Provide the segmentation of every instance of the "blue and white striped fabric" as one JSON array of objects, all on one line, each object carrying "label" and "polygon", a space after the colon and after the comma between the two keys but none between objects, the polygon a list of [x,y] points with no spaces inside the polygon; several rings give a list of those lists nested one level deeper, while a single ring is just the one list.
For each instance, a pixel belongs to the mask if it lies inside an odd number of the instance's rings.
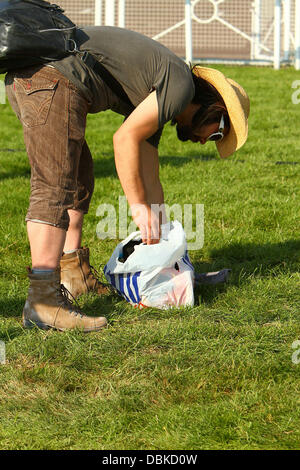
[{"label": "blue and white striped fabric", "polygon": [[134,305],[138,305],[141,301],[141,297],[139,292],[138,279],[142,272],[138,272],[131,274],[132,273],[117,274],[113,274],[109,272],[106,265],[104,268],[104,273],[107,279],[110,283],[117,291],[120,295],[124,297],[128,302]]},{"label": "blue and white striped fabric", "polygon": [[188,252],[186,249],[184,257],[183,256],[182,261],[194,271],[194,268],[189,258]]}]

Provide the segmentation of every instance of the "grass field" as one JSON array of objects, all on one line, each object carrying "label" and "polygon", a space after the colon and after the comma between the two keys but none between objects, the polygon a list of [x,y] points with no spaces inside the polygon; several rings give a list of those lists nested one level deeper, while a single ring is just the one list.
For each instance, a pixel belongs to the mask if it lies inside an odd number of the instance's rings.
[{"label": "grass field", "polygon": [[[31,263],[24,219],[27,208],[30,180],[30,170],[23,144],[21,127],[8,105],[1,105],[0,182],[0,257],[0,338],[6,345],[6,363],[0,366],[0,449],[300,449],[300,354],[291,346],[300,336],[300,239],[299,234],[300,106],[292,103],[293,83],[300,75],[292,68],[276,71],[266,68],[217,66],[219,70],[242,84],[248,92],[251,100],[250,132],[247,144],[235,155],[224,161],[218,158],[212,143],[202,146],[177,141],[174,128],[166,125],[160,146],[161,176],[167,204],[202,203],[205,208],[205,243],[202,250],[190,252],[190,257],[197,271],[214,271],[225,267],[233,270],[227,286],[198,288],[195,292],[196,307],[166,311],[147,309],[139,312],[117,297],[97,298],[92,295],[81,299],[80,304],[88,312],[96,311],[108,317],[109,327],[104,331],[87,335],[76,331],[67,333],[23,330],[21,316],[28,285],[25,266]],[[100,203],[117,203],[122,191],[114,168],[112,134],[123,118],[108,112],[88,117],[87,139],[95,160],[96,189],[84,230],[84,244],[90,246],[93,266],[97,267],[108,260],[116,244],[117,240],[101,241],[96,237],[96,209]]]}]

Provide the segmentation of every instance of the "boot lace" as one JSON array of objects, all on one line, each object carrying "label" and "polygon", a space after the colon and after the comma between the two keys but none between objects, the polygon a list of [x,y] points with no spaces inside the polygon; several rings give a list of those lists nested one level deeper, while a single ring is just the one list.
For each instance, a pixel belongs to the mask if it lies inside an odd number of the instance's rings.
[{"label": "boot lace", "polygon": [[[99,272],[94,266],[90,265],[90,271],[89,275],[91,275],[95,280],[95,285],[96,287],[97,283],[101,284],[101,286],[105,287],[112,293],[114,293],[114,291],[111,285],[106,282],[103,282],[101,278],[101,274]],[[102,271],[102,265],[100,265],[99,267],[99,271],[101,269]],[[103,276],[102,277],[103,279]]]},{"label": "boot lace", "polygon": [[60,303],[63,307],[68,308],[70,314],[77,316],[79,315],[82,319],[83,315],[75,298],[67,288],[62,284],[59,285],[61,286],[57,289],[59,300],[60,298]]}]

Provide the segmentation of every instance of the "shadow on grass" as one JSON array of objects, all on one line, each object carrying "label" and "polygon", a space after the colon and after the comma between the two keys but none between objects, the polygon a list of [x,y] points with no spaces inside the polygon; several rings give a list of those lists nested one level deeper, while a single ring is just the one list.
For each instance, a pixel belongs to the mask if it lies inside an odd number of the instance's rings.
[{"label": "shadow on grass", "polygon": [[268,243],[264,245],[249,243],[245,244],[239,243],[234,243],[223,248],[210,250],[210,258],[215,261],[211,263],[202,263],[199,261],[194,262],[195,271],[202,272],[217,271],[226,268],[231,269],[231,273],[228,284],[209,286],[204,285],[196,288],[196,293],[200,294],[203,303],[212,303],[219,294],[227,290],[228,285],[234,285],[239,287],[248,282],[249,276],[256,277],[267,277],[285,273],[290,274],[294,272],[299,272],[300,250],[300,240],[289,240],[281,243]]},{"label": "shadow on grass", "polygon": [[[87,294],[89,295],[84,295],[78,299],[78,306],[84,311],[82,312],[92,316],[111,316],[116,305],[122,298],[116,295],[104,295],[99,297],[95,294]],[[0,299],[0,318],[10,318],[21,319],[24,306],[27,295],[27,291],[23,298],[18,297],[10,299]]]},{"label": "shadow on grass", "polygon": [[21,177],[26,177],[30,178],[30,174],[31,172],[30,167],[28,162],[24,163],[23,156],[26,152],[25,148],[23,149],[15,148],[17,149],[11,148],[0,148],[0,158],[3,153],[22,153],[22,160],[18,162],[9,160],[9,168],[4,168],[0,170],[0,180],[9,179],[13,179]]},{"label": "shadow on grass", "polygon": [[94,174],[95,178],[116,177],[117,179],[117,174],[114,161],[114,157],[112,153],[110,158],[104,158],[98,157],[93,160],[94,166]]},{"label": "shadow on grass", "polygon": [[[200,155],[198,154],[186,156],[174,156],[164,155],[160,156],[160,166],[168,165],[176,167],[184,166],[184,165],[196,160],[204,162],[214,160],[220,160],[215,153],[210,153],[212,154]],[[105,158],[101,158],[101,155],[94,159],[94,174],[96,178],[101,178],[114,176],[117,177],[117,173],[115,168],[114,157],[113,153],[105,153]],[[109,156],[112,158],[107,158]]]},{"label": "shadow on grass", "polygon": [[[235,243],[219,249],[215,249],[210,252],[210,256],[213,261],[210,263],[202,263],[201,260],[193,262],[196,272],[207,272],[216,271],[226,268],[232,269],[228,284],[213,285],[211,286],[206,285],[202,285],[195,288],[196,307],[199,303],[198,298],[200,296],[201,302],[207,304],[214,302],[216,298],[227,290],[228,286],[233,285],[240,287],[249,281],[249,277],[266,277],[275,276],[278,274],[290,274],[294,272],[299,272],[300,246],[300,240],[290,240],[280,243],[268,243],[264,245],[248,243],[249,244]],[[84,313],[90,315],[105,316],[111,324],[122,315],[127,314],[131,312],[128,303],[116,294],[98,297],[98,295],[84,296],[78,302]],[[0,318],[14,318],[21,321],[22,311],[24,306],[26,295],[25,293],[24,297],[18,297],[11,299],[0,299]]]},{"label": "shadow on grass", "polygon": [[[175,167],[180,167],[196,160],[201,162],[216,161],[221,161],[219,157],[214,153],[202,155],[195,153],[194,155],[182,156],[169,156],[171,155],[160,156],[160,165],[162,166],[167,165]],[[113,153],[104,153],[105,158],[101,158],[101,154],[94,158],[94,174],[95,178],[117,177]],[[31,169],[28,163],[28,166],[15,165],[8,171],[0,172],[0,180],[11,178],[26,177],[30,178]],[[25,149],[7,149],[1,148],[0,152],[25,152]]]},{"label": "shadow on grass", "polygon": [[[234,243],[225,247],[211,251],[210,256],[214,259],[223,264],[230,264],[229,268],[234,268],[244,263],[249,264],[250,270],[252,271],[251,266],[258,267],[259,265],[261,274],[265,274],[272,267],[281,264],[284,271],[284,265],[295,263],[300,260],[300,240],[293,239],[278,243],[257,244],[249,243],[244,244],[240,243]],[[296,272],[296,264],[295,267]]]},{"label": "shadow on grass", "polygon": [[215,153],[211,153],[202,155],[198,153],[194,153],[196,154],[179,156],[164,155],[160,155],[160,164],[161,166],[165,165],[169,165],[177,167],[182,166],[188,163],[195,161],[199,161],[204,162],[213,160],[217,160],[221,161],[219,157]]},{"label": "shadow on grass", "polygon": [[24,168],[18,167],[20,168],[16,168],[16,171],[5,172],[5,173],[0,172],[0,180],[9,179],[14,179],[18,178],[23,177],[30,179],[30,177],[31,173],[30,168]]},{"label": "shadow on grass", "polygon": [[21,319],[22,315],[23,308],[25,303],[25,295],[23,299],[18,297],[9,299],[4,299],[4,298],[0,300],[0,318],[12,318]]}]

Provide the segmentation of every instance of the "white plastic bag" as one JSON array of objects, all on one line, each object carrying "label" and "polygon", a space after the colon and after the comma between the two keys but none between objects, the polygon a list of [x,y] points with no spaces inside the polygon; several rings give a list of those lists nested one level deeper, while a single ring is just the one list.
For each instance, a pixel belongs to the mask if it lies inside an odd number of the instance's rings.
[{"label": "white plastic bag", "polygon": [[123,247],[131,240],[141,241],[141,233],[138,231],[131,234],[117,246],[108,262],[104,268],[104,274],[109,283],[131,304],[140,308],[147,307],[155,307],[165,309],[175,306],[194,306],[194,269],[188,257],[186,237],[182,225],[177,221],[162,225],[162,235],[159,243],[152,245],[139,244],[134,247],[134,252],[123,262],[119,260],[122,259]]}]

